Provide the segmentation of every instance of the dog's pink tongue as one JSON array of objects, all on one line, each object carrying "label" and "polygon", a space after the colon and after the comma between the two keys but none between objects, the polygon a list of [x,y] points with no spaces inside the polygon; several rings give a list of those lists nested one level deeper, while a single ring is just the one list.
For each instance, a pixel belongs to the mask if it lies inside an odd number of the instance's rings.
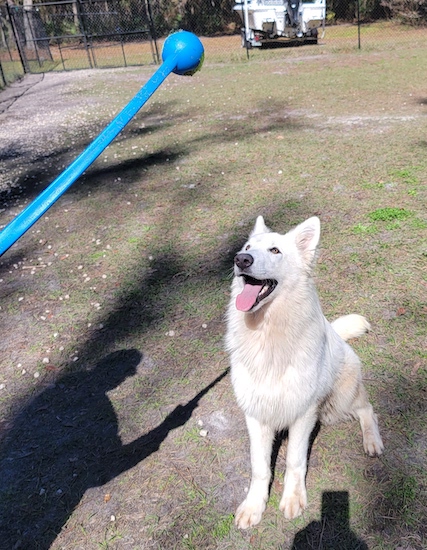
[{"label": "dog's pink tongue", "polygon": [[246,312],[252,308],[255,303],[259,293],[262,289],[262,285],[245,284],[244,288],[241,294],[238,295],[236,299],[236,308],[241,311]]}]

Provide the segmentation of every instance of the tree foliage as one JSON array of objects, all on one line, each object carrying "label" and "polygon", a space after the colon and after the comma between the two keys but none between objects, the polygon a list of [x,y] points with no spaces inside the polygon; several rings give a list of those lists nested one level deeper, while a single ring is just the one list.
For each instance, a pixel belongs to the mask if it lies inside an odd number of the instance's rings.
[{"label": "tree foliage", "polygon": [[403,24],[408,24],[412,26],[419,26],[427,24],[427,0],[382,0],[381,4],[390,12],[392,18],[400,20]]},{"label": "tree foliage", "polygon": [[382,4],[382,0],[326,0],[327,10],[329,15],[328,20],[351,22],[355,20],[359,10],[359,15],[362,20],[375,20],[387,18],[388,16],[386,9]]},{"label": "tree foliage", "polygon": [[240,19],[232,9],[235,3],[233,0],[149,0],[156,29],[161,31],[182,29],[191,31],[199,35],[213,35],[218,33],[231,32],[237,27],[240,28]]}]

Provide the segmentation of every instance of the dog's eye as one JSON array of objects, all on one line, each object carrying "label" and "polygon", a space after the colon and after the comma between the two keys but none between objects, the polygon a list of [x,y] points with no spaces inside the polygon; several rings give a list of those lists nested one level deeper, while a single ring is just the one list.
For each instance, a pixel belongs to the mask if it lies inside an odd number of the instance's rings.
[{"label": "dog's eye", "polygon": [[269,251],[274,254],[280,254],[280,250],[276,247],[274,247],[269,250]]},{"label": "dog's eye", "polygon": [[245,251],[249,250],[251,247],[249,244],[245,247]]}]

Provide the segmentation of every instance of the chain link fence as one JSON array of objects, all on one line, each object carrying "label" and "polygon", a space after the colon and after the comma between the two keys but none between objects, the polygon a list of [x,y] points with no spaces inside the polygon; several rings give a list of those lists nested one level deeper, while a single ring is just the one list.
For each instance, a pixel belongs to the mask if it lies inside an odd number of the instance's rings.
[{"label": "chain link fence", "polygon": [[[10,0],[0,6],[0,87],[9,84],[26,73],[137,65],[157,64],[161,61],[159,56],[164,38],[172,31],[180,29],[188,30],[201,37],[206,51],[206,62],[235,62],[254,55],[274,45],[268,40],[261,40],[262,48],[255,48],[250,52],[244,49],[249,45],[242,37],[242,28],[254,23],[243,15],[243,7],[281,10],[290,14],[294,8],[290,0],[236,0],[66,0],[43,2],[23,0],[24,4],[14,4]],[[323,5],[324,19],[319,37],[312,32],[316,43],[329,46],[334,51],[348,51],[355,48],[388,48],[426,40],[425,25],[427,21],[427,0],[326,0],[326,13]],[[254,40],[273,36],[271,32],[279,33],[269,11],[260,26],[264,27],[253,34]],[[321,3],[325,0],[296,0],[297,7]]]},{"label": "chain link fence", "polygon": [[3,87],[8,84],[12,83],[24,75],[24,70],[13,34],[7,10],[5,5],[0,5],[0,87]]}]

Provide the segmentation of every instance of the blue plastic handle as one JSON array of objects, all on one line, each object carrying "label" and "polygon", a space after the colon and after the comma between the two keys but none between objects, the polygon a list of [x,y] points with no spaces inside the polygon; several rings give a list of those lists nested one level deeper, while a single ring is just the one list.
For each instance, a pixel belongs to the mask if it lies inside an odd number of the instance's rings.
[{"label": "blue plastic handle", "polygon": [[55,202],[96,159],[129,122],[157,89],[171,72],[179,74],[192,74],[200,68],[203,61],[204,49],[199,39],[193,34],[186,31],[180,31],[169,36],[165,42],[162,54],[163,62],[159,68],[135,96],[99,135],[41,194],[6,226],[0,234],[0,256],[9,249]]}]

